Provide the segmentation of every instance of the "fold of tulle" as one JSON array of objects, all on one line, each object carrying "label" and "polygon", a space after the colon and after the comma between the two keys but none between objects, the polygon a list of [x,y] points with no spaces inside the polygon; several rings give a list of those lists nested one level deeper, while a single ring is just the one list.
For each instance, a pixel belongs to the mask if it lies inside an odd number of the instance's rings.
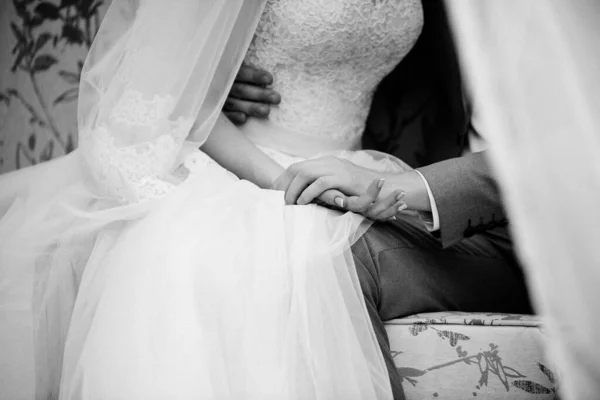
[{"label": "fold of tulle", "polygon": [[137,206],[137,210],[121,207],[113,200],[99,197],[90,189],[79,150],[49,162],[0,176],[0,398],[12,399],[57,398],[65,338],[68,330],[80,280],[99,232],[106,226],[141,215],[143,206]]},{"label": "fold of tulle", "polygon": [[79,149],[70,154],[39,165],[0,175],[0,399],[57,399],[58,394],[65,338],[68,330],[80,280],[93,248],[97,245],[98,235],[108,227],[114,227],[139,218],[148,212],[153,203],[123,205],[113,199],[98,196],[92,188]]},{"label": "fold of tulle", "polygon": [[363,218],[314,206],[285,206],[281,192],[260,190],[248,182],[238,180],[214,164],[193,175],[166,197],[149,203],[125,206],[95,196],[80,173],[65,178],[66,168],[73,168],[79,162],[74,154],[53,172],[28,172],[27,186],[49,185],[54,178],[60,191],[54,196],[33,194],[26,188],[0,200],[3,205],[0,236],[0,268],[0,355],[1,397],[14,399],[57,398],[62,374],[60,399],[161,399],[166,398],[199,399],[293,399],[326,398],[391,399],[388,375],[365,307],[349,247],[369,225]]},{"label": "fold of tulle", "polygon": [[[71,198],[78,190],[78,185],[82,183],[77,153],[44,164],[0,176],[0,306],[0,398],[21,399],[37,398],[36,389],[49,393],[53,391],[50,387],[59,377],[51,375],[60,370],[61,352],[52,353],[52,348],[59,343],[48,345],[46,338],[51,336],[57,339],[66,335],[68,320],[76,292],[71,275],[66,280],[59,277],[66,269],[59,264],[60,253],[53,252],[60,240],[61,232],[73,222],[73,218],[59,206],[63,199]],[[43,311],[45,299],[52,296],[54,309],[50,318]],[[38,330],[42,327],[49,335],[39,335]]]}]

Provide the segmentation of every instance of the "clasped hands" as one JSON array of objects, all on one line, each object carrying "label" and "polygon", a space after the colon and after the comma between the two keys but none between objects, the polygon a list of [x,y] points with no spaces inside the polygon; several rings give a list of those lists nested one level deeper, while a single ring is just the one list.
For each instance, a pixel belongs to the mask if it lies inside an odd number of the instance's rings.
[{"label": "clasped hands", "polygon": [[[288,204],[304,205],[313,202],[339,209],[359,213],[373,220],[393,220],[408,207],[402,200],[406,194],[401,190],[392,190],[391,185],[387,185],[385,174],[359,166],[349,161],[335,157],[324,157],[293,164],[272,185],[272,189],[285,191],[285,199]],[[225,113],[235,124],[244,124],[249,116],[264,118],[268,117],[270,105],[277,104],[281,101],[280,95],[268,87],[274,78],[267,72],[244,64],[240,69],[224,108]]]},{"label": "clasped hands", "polygon": [[357,165],[347,160],[331,156],[326,156],[297,163],[290,166],[284,173],[279,176],[273,184],[273,189],[285,191],[285,199],[287,204],[305,205],[314,202],[326,205],[335,208],[361,214],[370,219],[382,221],[395,220],[407,207],[402,200],[406,194],[401,190],[386,187],[386,174]]}]

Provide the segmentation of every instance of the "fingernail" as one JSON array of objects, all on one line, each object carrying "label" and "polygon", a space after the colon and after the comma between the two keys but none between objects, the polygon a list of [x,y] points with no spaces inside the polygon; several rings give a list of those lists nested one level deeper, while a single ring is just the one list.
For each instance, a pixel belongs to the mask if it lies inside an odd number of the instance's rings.
[{"label": "fingernail", "polygon": [[262,83],[267,85],[271,83],[272,81],[270,76],[268,75],[263,75],[261,79],[261,81]]},{"label": "fingernail", "polygon": [[335,202],[340,208],[344,208],[344,199],[339,197],[335,198]]},{"label": "fingernail", "polygon": [[265,106],[260,106],[258,109],[259,113],[262,115],[267,115],[269,112],[269,108]]},{"label": "fingernail", "polygon": [[400,212],[408,208],[409,207],[405,204],[403,204],[398,208],[398,212]]},{"label": "fingernail", "polygon": [[274,104],[278,104],[280,102],[280,98],[278,94],[272,94],[268,96],[270,102]]},{"label": "fingernail", "polygon": [[378,182],[377,186],[380,190],[382,188],[385,182],[385,179],[384,178],[380,178]]},{"label": "fingernail", "polygon": [[404,197],[406,193],[404,192],[402,192],[398,194],[396,198],[397,201],[399,201]]},{"label": "fingernail", "polygon": [[393,216],[388,219],[390,220],[397,220],[396,216]]}]

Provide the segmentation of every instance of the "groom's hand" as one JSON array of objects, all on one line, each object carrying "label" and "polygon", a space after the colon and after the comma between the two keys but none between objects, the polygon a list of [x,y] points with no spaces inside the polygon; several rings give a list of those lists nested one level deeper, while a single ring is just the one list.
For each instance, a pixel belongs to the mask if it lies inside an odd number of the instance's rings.
[{"label": "groom's hand", "polygon": [[280,95],[276,92],[268,87],[273,83],[273,78],[271,74],[266,71],[247,65],[242,65],[223,108],[225,115],[234,123],[239,125],[245,123],[249,117],[266,118],[269,114],[271,105],[276,105],[280,103],[281,99]]},{"label": "groom's hand", "polygon": [[380,178],[373,181],[366,191],[366,192],[359,196],[347,196],[337,190],[331,189],[324,192],[318,197],[319,202],[329,205],[334,205],[336,208],[361,214],[369,219],[382,221],[395,220],[400,215],[405,213],[407,206],[403,201],[405,194],[402,190],[394,190],[384,198],[380,196],[385,183],[385,178]]}]

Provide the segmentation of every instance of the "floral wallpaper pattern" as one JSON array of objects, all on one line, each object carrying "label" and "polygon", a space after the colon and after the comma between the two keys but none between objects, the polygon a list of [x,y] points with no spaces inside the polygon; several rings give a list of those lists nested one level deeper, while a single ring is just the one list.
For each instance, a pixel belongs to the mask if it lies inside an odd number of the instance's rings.
[{"label": "floral wallpaper pattern", "polygon": [[110,0],[3,0],[0,6],[0,173],[43,162],[71,151],[76,147],[77,136],[76,105],[79,77],[85,58]]}]

